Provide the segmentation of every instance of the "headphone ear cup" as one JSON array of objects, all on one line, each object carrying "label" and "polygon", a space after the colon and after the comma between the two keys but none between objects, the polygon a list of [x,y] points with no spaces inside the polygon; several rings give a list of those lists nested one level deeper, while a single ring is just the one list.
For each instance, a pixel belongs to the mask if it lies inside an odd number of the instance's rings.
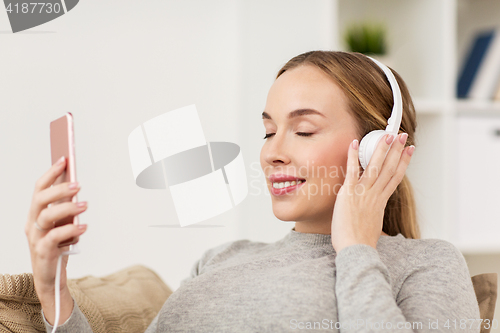
[{"label": "headphone ear cup", "polygon": [[387,133],[383,130],[376,130],[370,132],[362,138],[359,147],[359,162],[365,171],[380,139]]}]

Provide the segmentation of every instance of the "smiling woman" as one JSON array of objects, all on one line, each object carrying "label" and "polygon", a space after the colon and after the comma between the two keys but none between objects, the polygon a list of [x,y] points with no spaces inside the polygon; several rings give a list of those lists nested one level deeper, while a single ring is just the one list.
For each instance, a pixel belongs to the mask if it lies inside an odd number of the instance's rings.
[{"label": "smiling woman", "polygon": [[[295,221],[295,227],[280,240],[273,243],[254,242],[246,239],[229,242],[207,250],[193,266],[191,273],[166,301],[146,332],[288,332],[295,329],[318,329],[359,332],[369,332],[384,329],[407,333],[444,331],[451,325],[469,320],[480,320],[478,304],[465,259],[457,248],[447,241],[436,239],[420,239],[411,187],[405,173],[412,155],[416,124],[413,104],[403,80],[393,71],[402,92],[403,115],[398,137],[386,136],[379,142],[366,170],[361,174],[358,157],[358,140],[370,131],[384,129],[393,107],[392,89],[382,70],[366,56],[354,53],[315,51],[294,57],[281,69],[269,92],[262,117],[267,136],[259,157],[272,197],[273,213],[282,221]],[[91,332],[88,322],[62,282],[64,302],[59,332]],[[42,267],[50,267],[57,245],[28,222],[26,228],[31,249],[37,249],[33,261]],[[50,191],[36,189],[33,207],[50,198]],[[53,274],[49,269],[40,271],[38,278],[53,286]],[[44,179],[47,186],[61,171],[54,166]],[[50,299],[52,292],[37,288],[40,298]],[[479,326],[468,326],[460,332],[479,332]],[[48,333],[52,329],[51,322],[45,319]],[[42,301],[44,311],[53,305]]]},{"label": "smiling woman", "polygon": [[[261,151],[261,165],[268,180],[268,186],[272,195],[274,214],[283,221],[296,221],[295,230],[302,232],[329,234],[336,196],[345,179],[347,160],[347,147],[353,139],[360,139],[372,130],[384,129],[392,110],[392,91],[381,69],[368,58],[360,54],[336,52],[309,52],[291,59],[279,72],[276,80],[269,92],[265,110],[262,114],[267,140]],[[399,232],[408,238],[421,238],[415,214],[416,209],[411,184],[405,175],[401,182],[388,200],[383,217],[382,235],[396,236]],[[408,135],[405,145],[413,145],[416,126],[416,116],[411,98],[403,80],[394,72],[402,93],[403,109],[401,132]],[[296,177],[305,179],[307,183],[301,190],[295,188],[277,193],[270,178],[271,174],[285,175],[282,181]],[[280,137],[275,136],[280,131]]]}]

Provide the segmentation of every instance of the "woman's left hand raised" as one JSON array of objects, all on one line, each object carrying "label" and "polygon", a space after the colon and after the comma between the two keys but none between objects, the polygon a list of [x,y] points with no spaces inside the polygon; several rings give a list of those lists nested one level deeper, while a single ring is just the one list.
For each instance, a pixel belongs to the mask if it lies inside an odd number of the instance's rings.
[{"label": "woman's left hand raised", "polygon": [[356,244],[366,244],[375,248],[382,231],[384,213],[387,202],[402,180],[413,154],[414,146],[405,147],[408,134],[404,133],[397,136],[392,145],[393,135],[386,135],[380,140],[367,168],[359,178],[360,168],[358,154],[358,143],[355,139],[350,145],[348,151],[347,170],[344,182],[337,195],[332,218],[331,236],[333,248],[338,253],[345,247]]}]

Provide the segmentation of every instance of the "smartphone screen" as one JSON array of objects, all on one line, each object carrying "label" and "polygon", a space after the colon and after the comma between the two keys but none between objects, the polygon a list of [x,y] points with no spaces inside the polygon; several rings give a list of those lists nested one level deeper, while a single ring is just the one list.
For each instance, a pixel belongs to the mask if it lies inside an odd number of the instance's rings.
[{"label": "smartphone screen", "polygon": [[[63,116],[55,120],[50,123],[50,131],[51,157],[52,165],[58,161],[63,156],[67,159],[66,167],[62,174],[57,178],[53,185],[56,185],[65,182],[76,182],[76,174],[75,151],[74,141],[73,118],[72,114],[68,112]],[[71,216],[55,221],[55,227],[71,223],[78,224],[78,215],[74,216]],[[76,195],[71,198],[67,198],[54,202],[55,205],[63,202],[71,201],[75,203],[77,202],[77,197]],[[61,247],[66,245],[72,243],[73,239],[71,239],[60,243]]]}]

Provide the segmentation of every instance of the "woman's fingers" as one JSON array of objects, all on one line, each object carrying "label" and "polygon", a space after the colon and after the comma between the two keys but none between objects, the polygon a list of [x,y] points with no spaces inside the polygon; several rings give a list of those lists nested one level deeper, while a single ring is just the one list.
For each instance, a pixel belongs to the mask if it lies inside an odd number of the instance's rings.
[{"label": "woman's fingers", "polygon": [[[28,221],[25,227],[25,231],[30,247],[34,247],[37,246],[38,241],[44,238],[51,230],[61,228],[59,227],[54,228],[54,222],[65,217],[77,215],[83,212],[87,209],[87,203],[82,201],[83,206],[81,207],[72,202],[65,202],[44,209],[38,217],[37,220]],[[35,221],[36,223],[38,226],[35,225]]]},{"label": "woman's fingers", "polygon": [[33,220],[45,209],[49,206],[48,205],[64,198],[71,197],[77,194],[80,189],[78,183],[69,183],[65,182],[45,189],[38,192],[34,194],[31,207],[31,216]]},{"label": "woman's fingers", "polygon": [[39,197],[38,194],[42,191],[50,187],[61,174],[64,170],[64,166],[66,165],[66,161],[63,156],[59,161],[52,165],[46,173],[36,181],[34,190],[32,198],[32,203],[28,212],[29,216],[28,220],[35,220],[41,210],[41,209],[45,208],[47,204],[43,205],[43,203],[39,201]]},{"label": "woman's fingers", "polygon": [[388,200],[394,192],[403,179],[407,168],[410,162],[411,158],[409,151],[413,154],[414,146],[409,146],[404,149],[400,159],[394,176],[392,177],[383,190],[382,195]]},{"label": "woman's fingers", "polygon": [[[77,204],[72,202],[64,202],[44,209],[41,211],[36,221],[41,229],[49,229],[54,227],[54,221],[56,221],[71,215],[76,215],[86,210],[87,206],[87,202],[81,202]],[[80,206],[77,205],[80,204]]]},{"label": "woman's fingers", "polygon": [[402,153],[405,146],[408,135],[405,132],[395,137],[389,152],[388,151],[387,155],[382,164],[381,171],[379,175],[372,186],[375,190],[382,192],[389,182],[396,174],[398,171],[398,166],[400,161],[402,157]]},{"label": "woman's fingers", "polygon": [[70,224],[51,229],[37,244],[43,248],[57,248],[58,244],[66,240],[74,237],[78,237],[86,231],[87,225],[82,224],[78,225]]},{"label": "woman's fingers", "polygon": [[353,193],[355,187],[358,183],[360,169],[359,171],[359,147],[359,143],[357,139],[353,140],[349,146],[348,153],[347,167],[346,176],[343,187],[345,186],[345,189],[348,190],[348,193]]},{"label": "woman's fingers", "polygon": [[382,166],[387,154],[393,143],[393,139],[391,139],[391,134],[386,134],[380,139],[372,156],[367,167],[364,171],[360,179],[359,183],[364,185],[365,189],[370,189],[376,181],[379,176],[381,172]]},{"label": "woman's fingers", "polygon": [[40,191],[48,187],[54,183],[58,176],[62,174],[65,164],[66,166],[66,161],[64,157],[63,157],[55,163],[45,174],[36,181],[35,186],[35,193]]}]

